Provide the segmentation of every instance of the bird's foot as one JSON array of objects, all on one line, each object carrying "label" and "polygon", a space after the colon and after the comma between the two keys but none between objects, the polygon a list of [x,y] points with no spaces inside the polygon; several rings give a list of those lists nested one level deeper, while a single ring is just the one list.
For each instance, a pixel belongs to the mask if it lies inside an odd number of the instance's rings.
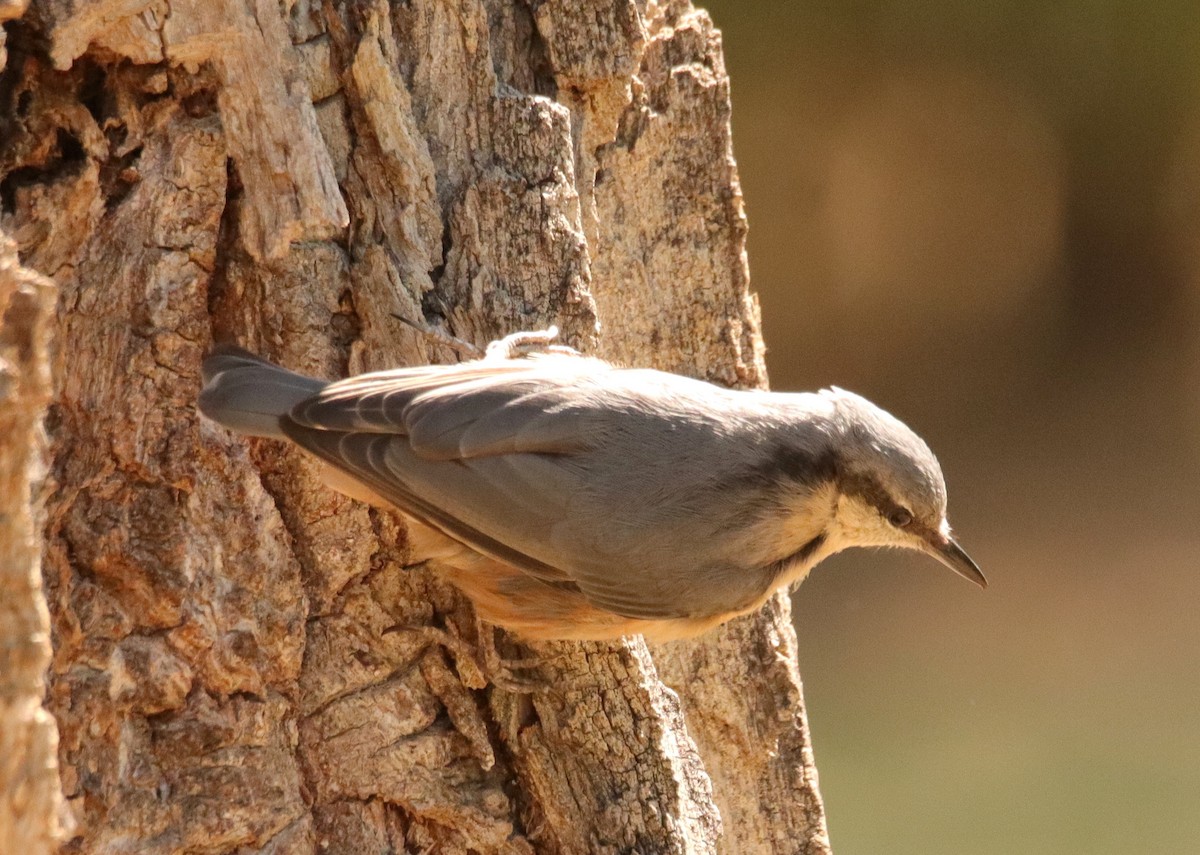
[{"label": "bird's foot", "polygon": [[513,694],[529,695],[547,691],[551,688],[544,681],[532,676],[518,676],[518,672],[537,670],[545,661],[538,657],[516,658],[505,658],[496,647],[495,633],[497,628],[476,617],[476,627],[479,649],[483,658],[483,664],[494,686]]},{"label": "bird's foot", "polygon": [[559,331],[557,326],[551,326],[545,330],[516,332],[490,343],[486,350],[485,359],[493,361],[519,358],[534,353],[547,353],[577,356],[581,355],[577,350],[564,345],[558,345],[551,343],[558,337]]},{"label": "bird's foot", "polygon": [[552,344],[560,332],[555,325],[543,330],[519,331],[492,342],[484,349],[457,337],[444,330],[421,321],[416,321],[396,313],[391,313],[393,317],[415,330],[434,344],[447,347],[470,359],[484,359],[492,361],[520,358],[535,353],[545,353],[580,356],[579,351],[564,345]]},{"label": "bird's foot", "polygon": [[519,671],[536,669],[543,661],[536,658],[505,659],[495,647],[495,627],[477,620],[477,646],[458,635],[455,631],[429,626],[394,625],[383,630],[383,634],[404,633],[416,635],[432,645],[436,645],[447,651],[454,660],[455,668],[463,684],[472,689],[482,689],[490,685],[515,694],[532,694],[549,689],[544,683],[535,679],[518,676]]}]

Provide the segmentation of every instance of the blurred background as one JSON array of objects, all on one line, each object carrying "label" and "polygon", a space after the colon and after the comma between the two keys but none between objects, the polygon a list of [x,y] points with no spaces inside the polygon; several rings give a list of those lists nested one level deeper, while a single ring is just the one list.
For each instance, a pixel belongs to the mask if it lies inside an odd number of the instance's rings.
[{"label": "blurred background", "polygon": [[707,6],[722,31],[733,88],[735,146],[751,225],[749,248],[753,284],[761,297],[772,387],[791,391],[835,384],[861,392],[911,424],[940,456],[949,484],[951,521],[993,585],[984,593],[929,561],[903,554],[846,553],[820,566],[795,597],[801,668],[836,855],[1200,853],[1200,5],[1193,2],[869,0],[774,3],[714,0]]}]

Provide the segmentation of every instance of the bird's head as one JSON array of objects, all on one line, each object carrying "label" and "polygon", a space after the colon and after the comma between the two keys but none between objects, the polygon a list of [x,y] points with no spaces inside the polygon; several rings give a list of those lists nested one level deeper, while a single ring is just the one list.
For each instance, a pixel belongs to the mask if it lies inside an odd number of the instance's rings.
[{"label": "bird's head", "polygon": [[833,430],[837,445],[837,504],[831,532],[841,548],[856,546],[904,547],[922,551],[983,588],[987,584],[982,572],[952,536],[946,516],[946,489],[940,465],[926,443],[898,419],[856,394],[835,388],[821,392],[834,407]]}]

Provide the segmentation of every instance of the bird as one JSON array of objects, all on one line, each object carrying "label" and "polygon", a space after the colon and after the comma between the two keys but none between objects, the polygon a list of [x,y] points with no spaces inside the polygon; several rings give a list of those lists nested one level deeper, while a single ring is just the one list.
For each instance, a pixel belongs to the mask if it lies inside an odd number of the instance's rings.
[{"label": "bird", "polygon": [[235,345],[218,345],[204,361],[198,407],[203,416],[239,434],[287,441],[320,462],[325,484],[347,495],[404,516],[415,552],[472,601],[479,618],[529,640],[609,640],[640,634],[653,642],[690,638],[759,608],[777,591],[797,583],[828,556],[852,547],[900,547],[921,551],[983,588],[987,579],[951,533],[943,472],[927,444],[900,420],[857,394],[834,387],[814,392],[735,390],[668,372],[617,365],[545,342],[552,333],[518,333],[492,344],[483,358],[452,364],[399,368],[328,381],[296,374]]}]

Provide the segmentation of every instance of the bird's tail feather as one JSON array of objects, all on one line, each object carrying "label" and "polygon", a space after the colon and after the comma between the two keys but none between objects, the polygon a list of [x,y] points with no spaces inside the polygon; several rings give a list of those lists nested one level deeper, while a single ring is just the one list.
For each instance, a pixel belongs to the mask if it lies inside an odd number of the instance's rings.
[{"label": "bird's tail feather", "polygon": [[280,425],[280,417],[290,412],[295,405],[321,391],[329,383],[297,374],[267,361],[241,348],[230,345],[223,345],[216,348],[204,361],[202,366],[203,388],[199,397],[199,409],[205,416],[234,431],[252,436],[284,438]]}]

